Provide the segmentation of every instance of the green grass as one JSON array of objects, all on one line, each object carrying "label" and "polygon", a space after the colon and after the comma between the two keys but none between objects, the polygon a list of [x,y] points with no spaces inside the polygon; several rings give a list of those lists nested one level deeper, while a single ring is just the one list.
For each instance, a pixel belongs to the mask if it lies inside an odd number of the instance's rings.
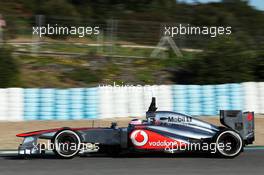
[{"label": "green grass", "polygon": [[163,70],[164,66],[160,59],[136,59],[126,58],[128,59],[120,58],[112,58],[105,60],[107,58],[100,58],[89,56],[85,56],[78,58],[52,57],[43,57],[29,56],[23,55],[25,56],[17,56],[16,59],[18,63],[20,72],[20,83],[22,87],[56,87],[60,88],[75,87],[80,87],[95,86],[106,83],[112,84],[114,82],[118,83],[147,84],[155,84],[157,74],[160,75],[164,74]]},{"label": "green grass", "polygon": [[[169,82],[170,73],[164,70],[169,67],[183,66],[187,59],[193,59],[194,55],[192,53],[184,52],[183,51],[184,57],[180,58],[168,53],[172,57],[159,59],[149,57],[153,49],[143,48],[127,48],[119,46],[115,46],[112,54],[109,47],[104,47],[102,52],[97,52],[97,47],[84,45],[79,45],[64,43],[52,44],[44,44],[40,45],[39,51],[48,51],[74,53],[83,53],[83,55],[78,57],[48,56],[34,56],[26,55],[16,57],[19,63],[21,75],[20,76],[21,85],[25,87],[78,87],[96,85],[103,83],[107,83],[112,84],[113,82],[120,83],[147,84],[156,84],[164,81]],[[27,45],[23,45],[20,49],[31,51],[31,46]],[[105,54],[112,55],[111,59],[104,57]],[[124,56],[120,58],[115,56],[114,54]],[[139,58],[131,58],[128,56],[135,56]],[[166,79],[162,77],[167,77]]]}]

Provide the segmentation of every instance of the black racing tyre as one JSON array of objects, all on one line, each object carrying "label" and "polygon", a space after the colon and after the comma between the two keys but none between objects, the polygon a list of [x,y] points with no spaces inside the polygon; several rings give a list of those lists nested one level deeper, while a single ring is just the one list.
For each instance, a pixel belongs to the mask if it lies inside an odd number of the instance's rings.
[{"label": "black racing tyre", "polygon": [[243,145],[244,147],[243,140],[239,134],[235,131],[230,129],[224,129],[218,133],[215,138],[216,147],[218,155],[222,157],[231,158],[238,156],[243,150]]},{"label": "black racing tyre", "polygon": [[74,157],[79,153],[81,144],[81,140],[80,136],[76,132],[69,129],[65,129],[65,130],[58,131],[54,136],[52,140],[52,142],[54,145],[54,147],[53,152],[58,156],[61,158],[69,159]]}]

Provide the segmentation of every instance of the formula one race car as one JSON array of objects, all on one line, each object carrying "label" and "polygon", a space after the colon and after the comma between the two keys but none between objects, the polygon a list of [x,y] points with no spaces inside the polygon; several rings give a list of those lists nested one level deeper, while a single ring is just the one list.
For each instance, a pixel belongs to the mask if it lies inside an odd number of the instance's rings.
[{"label": "formula one race car", "polygon": [[[24,155],[45,154],[45,151],[50,149],[58,156],[62,158],[71,158],[79,154],[84,154],[92,152],[113,153],[118,154],[124,152],[134,153],[139,152],[163,152],[168,153],[191,152],[207,152],[224,157],[234,157],[238,155],[242,152],[245,145],[252,144],[254,140],[254,112],[243,112],[239,110],[220,110],[220,120],[223,126],[217,126],[200,120],[191,116],[175,112],[163,111],[157,111],[154,97],[146,114],[146,120],[133,119],[126,127],[119,128],[114,122],[111,127],[103,128],[58,128],[17,134],[17,137],[24,137],[23,143],[19,146],[18,151],[19,155]],[[38,143],[38,139],[48,139],[49,146]]]}]

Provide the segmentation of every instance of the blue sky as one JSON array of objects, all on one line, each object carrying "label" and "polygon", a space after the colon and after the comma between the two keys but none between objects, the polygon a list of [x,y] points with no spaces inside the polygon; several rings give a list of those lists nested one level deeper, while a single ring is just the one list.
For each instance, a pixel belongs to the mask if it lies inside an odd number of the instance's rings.
[{"label": "blue sky", "polygon": [[[257,8],[257,9],[264,10],[264,0],[249,0],[250,4],[251,5]],[[213,2],[218,2],[221,0],[177,0],[180,2],[187,2],[191,3],[193,2],[197,2],[197,1],[202,3]]]}]

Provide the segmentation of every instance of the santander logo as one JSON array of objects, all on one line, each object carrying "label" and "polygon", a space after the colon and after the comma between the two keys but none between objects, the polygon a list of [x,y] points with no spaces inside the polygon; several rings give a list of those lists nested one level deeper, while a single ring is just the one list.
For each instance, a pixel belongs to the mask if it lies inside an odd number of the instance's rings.
[{"label": "santander logo", "polygon": [[136,130],[132,132],[130,136],[132,143],[136,146],[144,146],[148,141],[148,136],[146,132],[142,130]]}]

